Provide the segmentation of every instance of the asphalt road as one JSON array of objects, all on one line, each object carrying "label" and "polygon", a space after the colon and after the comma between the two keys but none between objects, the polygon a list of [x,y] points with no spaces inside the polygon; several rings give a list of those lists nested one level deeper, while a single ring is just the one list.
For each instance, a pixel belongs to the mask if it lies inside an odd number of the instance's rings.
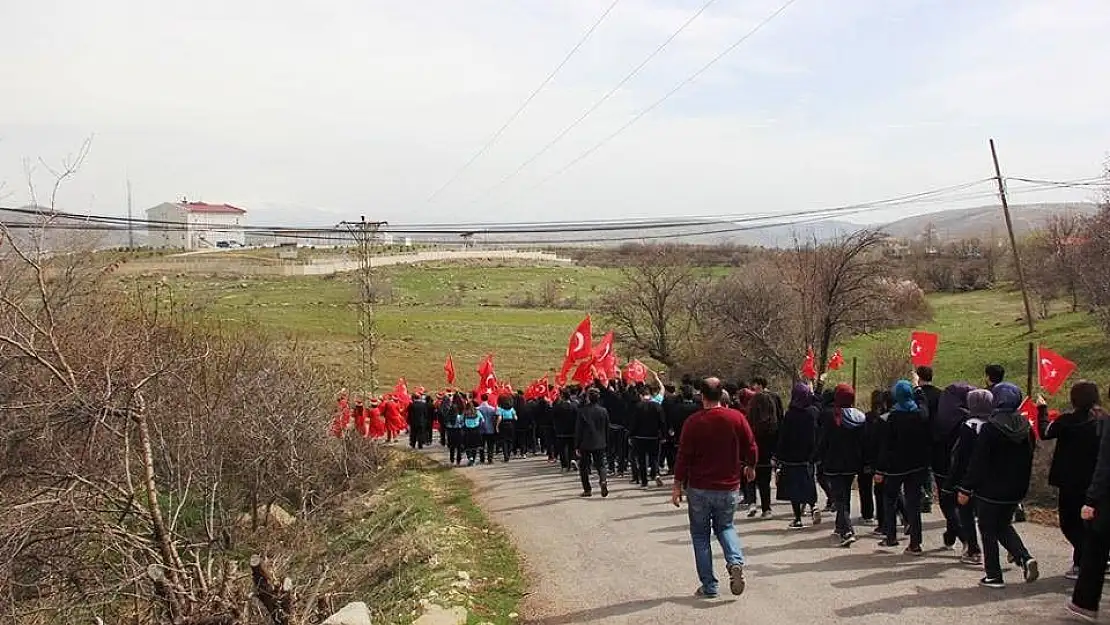
[{"label": "asphalt road", "polygon": [[[1020,570],[1010,567],[1004,572],[1008,587],[999,591],[977,587],[983,570],[958,563],[958,551],[939,551],[943,521],[937,512],[926,516],[925,557],[880,551],[869,535],[848,549],[833,546],[831,520],[799,531],[787,531],[789,506],[778,504],[773,519],[749,520],[738,514],[738,525],[747,562],[747,592],[737,599],[727,594],[727,581],[718,544],[712,544],[722,584],[722,598],[714,601],[695,600],[696,578],[685,510],[670,506],[669,486],[642,491],[622,479],[611,479],[612,492],[608,498],[580,499],[577,475],[564,475],[542,458],[460,469],[474,481],[482,506],[513,535],[531,577],[531,592],[521,610],[526,622],[545,625],[588,623],[782,625],[829,623],[890,624],[904,625],[966,623],[1015,625],[1067,622],[1062,609],[1072,586],[1063,578],[1070,552],[1057,529],[1023,522],[1016,527],[1040,565],[1041,581],[1024,584]],[[858,528],[861,537],[873,528]]]}]

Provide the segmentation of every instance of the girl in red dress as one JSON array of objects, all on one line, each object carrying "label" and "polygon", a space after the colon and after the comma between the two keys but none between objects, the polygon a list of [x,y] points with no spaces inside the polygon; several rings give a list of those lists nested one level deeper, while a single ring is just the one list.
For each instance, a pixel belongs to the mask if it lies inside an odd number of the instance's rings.
[{"label": "girl in red dress", "polygon": [[382,412],[382,408],[379,402],[376,398],[371,398],[369,414],[369,422],[368,433],[370,438],[375,439],[381,439],[387,435],[387,431],[385,419]]}]

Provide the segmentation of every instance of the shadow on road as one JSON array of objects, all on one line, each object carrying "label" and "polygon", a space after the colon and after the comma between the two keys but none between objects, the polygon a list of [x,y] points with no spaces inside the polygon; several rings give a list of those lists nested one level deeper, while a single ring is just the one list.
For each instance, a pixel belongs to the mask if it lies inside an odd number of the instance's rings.
[{"label": "shadow on road", "polygon": [[[634,601],[573,612],[540,619],[526,620],[531,625],[562,625],[593,622],[610,618],[625,616],[657,608],[666,604],[675,604],[699,610],[711,610],[728,606],[734,604],[736,599],[724,599],[708,601],[690,596],[674,596],[670,597]],[[712,622],[708,616],[706,622]]]}]

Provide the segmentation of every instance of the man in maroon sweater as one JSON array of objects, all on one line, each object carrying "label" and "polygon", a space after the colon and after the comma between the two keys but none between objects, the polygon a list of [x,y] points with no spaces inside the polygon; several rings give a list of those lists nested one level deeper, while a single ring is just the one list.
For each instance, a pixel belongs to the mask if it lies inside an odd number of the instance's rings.
[{"label": "man in maroon sweater", "polygon": [[710,541],[711,533],[716,535],[725,555],[731,591],[734,595],[741,595],[745,589],[744,562],[741,542],[733,523],[733,517],[740,498],[739,491],[742,472],[753,481],[758,454],[756,442],[746,418],[741,412],[721,405],[723,388],[718,378],[707,378],[702,384],[702,409],[690,417],[683,426],[676,463],[672,502],[675,507],[679,507],[685,486],[688,502],[688,511],[696,568],[701,584],[696,593],[698,597],[715,598],[719,595],[718,581],[714,573]]}]

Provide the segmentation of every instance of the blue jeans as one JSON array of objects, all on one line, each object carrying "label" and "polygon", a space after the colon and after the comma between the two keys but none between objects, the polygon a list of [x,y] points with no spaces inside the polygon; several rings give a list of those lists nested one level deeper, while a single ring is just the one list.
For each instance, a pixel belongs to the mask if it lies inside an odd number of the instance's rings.
[{"label": "blue jeans", "polygon": [[711,545],[711,533],[715,534],[724,552],[726,563],[731,566],[744,564],[741,541],[733,523],[733,517],[739,502],[739,490],[721,491],[689,488],[687,492],[689,521],[697,572],[704,593],[708,595],[718,595],[718,580],[714,575]]}]

